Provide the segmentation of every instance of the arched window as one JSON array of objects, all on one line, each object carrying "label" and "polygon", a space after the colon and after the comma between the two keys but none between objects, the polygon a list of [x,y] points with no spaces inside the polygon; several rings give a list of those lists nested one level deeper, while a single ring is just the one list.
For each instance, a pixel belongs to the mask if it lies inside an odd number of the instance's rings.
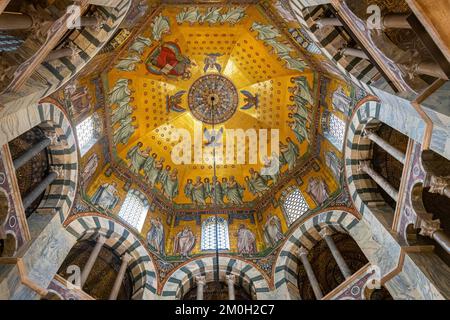
[{"label": "arched window", "polygon": [[140,232],[142,229],[149,207],[148,201],[144,195],[140,192],[136,190],[130,190],[127,195],[125,200],[121,207],[118,216],[128,224],[133,227]]},{"label": "arched window", "polygon": [[[212,216],[205,220],[202,225],[201,250],[216,250],[216,217]],[[230,246],[229,242],[228,223],[224,218],[218,217],[217,220],[217,245],[219,250],[229,250]]]},{"label": "arched window", "polygon": [[76,133],[79,145],[81,156],[82,156],[96,143],[99,138],[101,134],[101,121],[97,113],[92,114],[92,115],[85,119],[76,126]]},{"label": "arched window", "polygon": [[287,219],[288,225],[290,225],[294,222],[306,212],[309,210],[309,207],[303,196],[301,192],[298,188],[292,188],[292,191],[286,196],[282,202],[283,209]]},{"label": "arched window", "polygon": [[324,117],[322,118],[324,131],[324,135],[338,150],[342,151],[344,141],[345,129],[345,122],[332,113],[328,112],[324,112]]}]

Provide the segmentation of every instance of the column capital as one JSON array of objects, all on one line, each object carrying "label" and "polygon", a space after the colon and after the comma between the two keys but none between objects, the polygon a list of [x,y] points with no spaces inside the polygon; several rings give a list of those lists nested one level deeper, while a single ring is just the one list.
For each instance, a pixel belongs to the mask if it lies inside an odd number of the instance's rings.
[{"label": "column capital", "polygon": [[366,169],[370,168],[371,162],[370,160],[361,160],[359,161],[358,170],[361,172],[366,172]]},{"label": "column capital", "polygon": [[420,231],[419,235],[426,236],[432,238],[434,233],[439,230],[441,229],[440,226],[440,220],[438,219],[434,220],[430,219],[421,219],[419,225]]},{"label": "column capital", "polygon": [[302,256],[307,256],[309,251],[304,247],[303,246],[299,248],[296,251],[297,256],[301,257]]},{"label": "column capital", "polygon": [[322,238],[325,238],[327,236],[331,236],[333,235],[333,231],[328,227],[324,227],[324,229],[323,227],[319,233]]},{"label": "column capital", "polygon": [[234,284],[236,277],[234,274],[229,274],[225,276],[227,277],[226,278],[227,282],[233,282]]},{"label": "column capital", "polygon": [[432,175],[430,181],[430,187],[429,192],[432,193],[437,193],[441,195],[445,195],[444,190],[449,187],[450,187],[450,176],[441,177]]},{"label": "column capital", "polygon": [[103,245],[106,241],[106,237],[102,235],[99,235],[96,240],[97,240],[97,243],[101,243]]},{"label": "column capital", "polygon": [[130,254],[126,253],[122,255],[121,258],[121,259],[123,263],[127,263],[127,264],[132,260],[132,256]]},{"label": "column capital", "polygon": [[367,136],[368,138],[368,136],[376,134],[374,129],[372,128],[364,128],[363,131],[364,136]]},{"label": "column capital", "polygon": [[204,285],[206,284],[206,280],[205,276],[196,276],[195,279],[196,279],[196,283],[199,285]]}]

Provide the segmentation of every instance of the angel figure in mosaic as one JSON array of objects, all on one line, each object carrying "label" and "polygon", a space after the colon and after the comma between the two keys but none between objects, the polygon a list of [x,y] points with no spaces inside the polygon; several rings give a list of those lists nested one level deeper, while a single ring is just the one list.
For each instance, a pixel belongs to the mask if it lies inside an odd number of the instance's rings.
[{"label": "angel figure in mosaic", "polygon": [[222,67],[221,66],[217,61],[218,57],[222,56],[222,54],[218,53],[209,53],[211,54],[206,54],[205,57],[204,61],[205,65],[203,70],[205,73],[210,69],[212,69],[218,71],[219,73],[222,71]]},{"label": "angel figure in mosaic", "polygon": [[136,174],[138,174],[141,169],[142,169],[144,164],[149,156],[151,149],[152,148],[148,147],[143,151],[140,149],[144,146],[142,142],[138,142],[136,146],[133,147],[127,152],[126,159],[131,161],[130,162],[129,167],[132,172]]},{"label": "angel figure in mosaic", "polygon": [[114,131],[113,138],[114,144],[116,145],[120,143],[125,144],[127,144],[130,138],[138,127],[137,125],[133,125],[133,121],[134,123],[136,121],[136,117],[129,117],[123,119],[119,121],[120,126]]},{"label": "angel figure in mosaic", "polygon": [[119,70],[127,72],[135,71],[136,67],[136,64],[141,63],[142,63],[142,60],[137,56],[128,56],[130,57],[123,58],[119,60],[119,63],[117,63],[116,68]]},{"label": "angel figure in mosaic", "polygon": [[129,51],[133,51],[139,54],[140,55],[142,55],[146,47],[150,47],[152,43],[152,39],[141,36],[138,36],[131,46],[130,45]]},{"label": "angel figure in mosaic", "polygon": [[[243,204],[244,188],[236,181],[234,176],[230,176],[229,180],[226,183],[224,190],[226,196],[230,204],[239,205]],[[224,184],[221,185],[224,186]]]},{"label": "angel figure in mosaic", "polygon": [[246,9],[247,8],[239,6],[237,7],[231,7],[226,13],[222,14],[221,18],[221,22],[224,23],[229,23],[233,25],[237,23],[245,17],[245,13]]},{"label": "angel figure in mosaic", "polygon": [[186,111],[186,109],[182,107],[181,106],[182,100],[182,96],[187,92],[183,90],[180,91],[171,96],[167,95],[166,98],[166,110],[168,114],[171,111],[179,113]]},{"label": "angel figure in mosaic", "polygon": [[137,111],[137,107],[135,106],[130,105],[130,102],[134,101],[134,98],[130,98],[122,101],[117,108],[113,109],[111,112],[111,119],[112,125],[114,125],[119,122],[119,121],[129,117],[136,109]]},{"label": "angel figure in mosaic", "polygon": [[246,104],[239,109],[243,110],[247,110],[252,108],[255,107],[255,109],[258,109],[259,105],[259,98],[258,94],[253,95],[253,94],[246,90],[242,90],[240,91],[244,96],[244,101]]},{"label": "angel figure in mosaic", "polygon": [[120,105],[122,102],[127,100],[133,92],[133,91],[128,88],[128,86],[132,84],[132,80],[130,79],[118,79],[115,85],[109,93],[109,100],[110,104],[116,104]]}]

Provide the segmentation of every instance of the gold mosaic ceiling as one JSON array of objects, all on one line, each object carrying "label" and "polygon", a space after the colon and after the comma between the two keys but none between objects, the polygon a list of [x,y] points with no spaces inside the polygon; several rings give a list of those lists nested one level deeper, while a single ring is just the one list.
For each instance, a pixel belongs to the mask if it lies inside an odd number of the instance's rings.
[{"label": "gold mosaic ceiling", "polygon": [[[217,96],[217,100],[224,108],[227,119],[216,125],[216,129],[279,129],[280,141],[286,146],[290,140],[298,149],[298,161],[307,153],[311,136],[311,123],[317,95],[316,74],[310,70],[300,55],[283,33],[275,28],[273,22],[265,16],[263,10],[257,5],[216,7],[204,6],[190,7],[173,5],[164,7],[149,20],[141,33],[134,37],[104,75],[105,86],[109,92],[108,123],[114,161],[124,170],[128,170],[133,177],[151,185],[159,193],[179,204],[190,204],[193,200],[183,192],[189,180],[195,182],[199,176],[202,182],[212,181],[213,173],[212,158],[205,157],[201,163],[175,164],[171,157],[171,152],[178,142],[173,136],[178,128],[187,129],[193,138],[195,127],[211,129],[211,125],[198,120],[205,111],[193,97],[190,105],[188,99],[193,83],[206,75],[222,76],[230,82],[237,94],[237,108],[226,109],[227,95]],[[168,195],[162,182],[148,177],[144,168],[133,169],[133,150],[136,145],[140,151],[141,158],[154,155],[155,159],[178,185],[178,192]],[[224,178],[229,180],[232,175],[244,189],[243,202],[253,201],[257,195],[251,192],[245,182],[250,170],[260,171],[264,164],[235,164],[217,164],[217,176],[220,182]],[[299,94],[303,100],[303,109],[296,108],[296,98]],[[203,146],[207,148],[208,142],[203,137]],[[281,170],[285,173],[288,169],[287,163]]]}]

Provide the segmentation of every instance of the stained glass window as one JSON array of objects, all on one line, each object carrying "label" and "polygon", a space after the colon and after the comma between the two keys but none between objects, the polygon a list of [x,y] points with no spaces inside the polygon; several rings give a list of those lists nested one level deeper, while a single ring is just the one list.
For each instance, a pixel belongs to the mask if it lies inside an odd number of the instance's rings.
[{"label": "stained glass window", "polygon": [[82,156],[93,146],[98,139],[99,135],[100,127],[98,114],[94,113],[76,126],[76,132],[78,140],[80,151]]},{"label": "stained glass window", "polygon": [[301,192],[298,188],[295,188],[285,199],[283,203],[283,208],[289,224],[290,226],[294,222],[307,211],[308,211],[309,207],[304,198]]},{"label": "stained glass window", "polygon": [[[216,250],[216,217],[212,216],[205,220],[202,225],[201,250]],[[230,246],[229,241],[228,224],[226,220],[220,217],[217,217],[217,244],[219,250],[229,250]]]},{"label": "stained glass window", "polygon": [[345,131],[345,122],[333,114],[331,113],[330,112],[329,119],[329,123],[328,132],[330,136],[329,139],[337,149],[342,150],[343,146]]},{"label": "stained glass window", "polygon": [[130,190],[127,195],[125,200],[121,207],[118,216],[128,224],[133,227],[140,232],[142,229],[149,207],[148,202],[146,198],[143,194],[136,190]]}]

